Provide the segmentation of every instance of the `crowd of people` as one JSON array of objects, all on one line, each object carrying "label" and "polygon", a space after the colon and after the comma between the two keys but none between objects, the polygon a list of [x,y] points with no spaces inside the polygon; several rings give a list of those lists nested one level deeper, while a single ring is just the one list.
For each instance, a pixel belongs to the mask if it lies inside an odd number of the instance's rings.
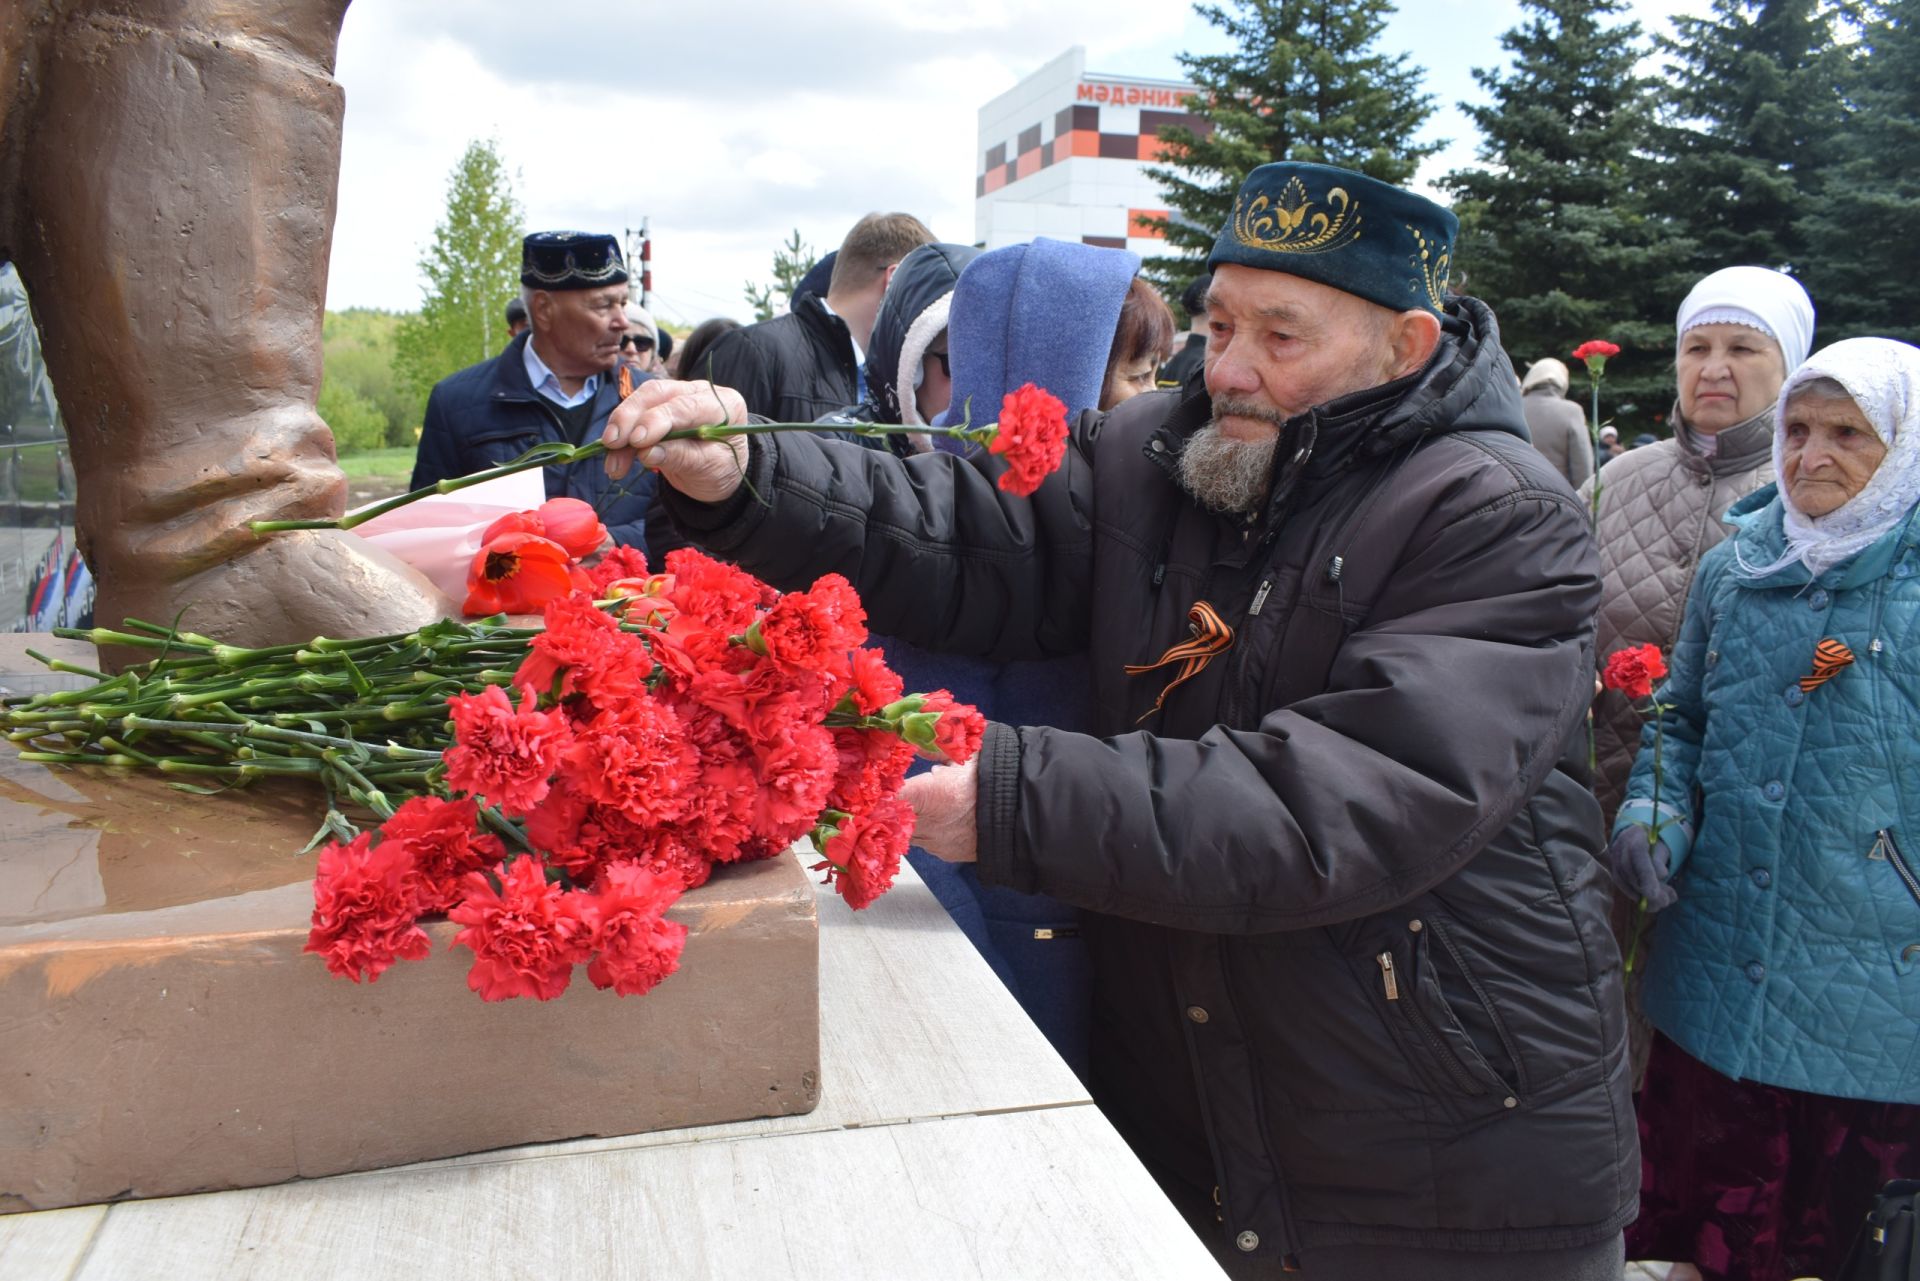
[{"label": "crowd of people", "polygon": [[[1818,347],[1814,301],[1784,272],[1736,263],[1699,281],[1676,310],[1673,438],[1626,450],[1570,401],[1563,354],[1504,351],[1493,306],[1449,288],[1454,215],[1420,196],[1334,167],[1286,161],[1250,173],[1178,320],[1128,251],[1042,239],[988,251],[943,241],[906,213],[864,217],[774,321],[705,323],[677,343],[633,302],[616,240],[578,232],[529,235],[507,349],[433,390],[414,485],[495,465],[547,440],[605,440],[608,460],[546,469],[546,490],[596,502],[615,540],[660,555],[692,543],[785,588],[844,573],[908,688],[949,688],[993,721],[977,760],[915,777],[916,868],[1235,1277],[1616,1279],[1624,1257],[1679,1261],[1674,1277],[1831,1280],[1881,1186],[1920,1175],[1920,841],[1903,819],[1920,801],[1920,651],[1906,651],[1920,607],[1920,349],[1869,337]],[[990,420],[1005,393],[1029,382],[1058,396],[1073,422],[1067,461],[1030,499],[996,489],[997,461],[910,428]],[[818,425],[812,432],[667,442],[670,429],[751,418]]]}]

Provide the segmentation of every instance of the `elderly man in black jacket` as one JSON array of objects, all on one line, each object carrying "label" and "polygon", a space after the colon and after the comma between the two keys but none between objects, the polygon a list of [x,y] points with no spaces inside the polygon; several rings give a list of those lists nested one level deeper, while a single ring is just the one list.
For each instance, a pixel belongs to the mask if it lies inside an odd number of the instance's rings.
[{"label": "elderly man in black jacket", "polygon": [[[1094,1093],[1190,1215],[1218,1222],[1216,1249],[1237,1276],[1298,1270],[1313,1278],[1615,1279],[1639,1184],[1617,955],[1608,927],[1597,807],[1581,775],[1598,568],[1584,512],[1525,437],[1517,386],[1486,306],[1445,292],[1455,219],[1424,199],[1338,168],[1283,162],[1251,173],[1212,254],[1204,392],[1151,394],[1076,423],[1064,467],[1027,501],[996,490],[997,459],[892,455],[806,436],[661,443],[665,431],[712,417],[714,389],[654,383],[617,410],[606,436],[664,476],[663,502],[693,538],[786,587],[838,570],[857,583],[877,628],[934,646],[1005,658],[1087,652],[1103,737],[993,724],[977,761],[912,781],[920,844],[948,859],[976,859],[982,881],[1046,893],[1084,908],[1095,974]],[[1205,661],[1196,673],[1159,659],[1196,638]]]}]

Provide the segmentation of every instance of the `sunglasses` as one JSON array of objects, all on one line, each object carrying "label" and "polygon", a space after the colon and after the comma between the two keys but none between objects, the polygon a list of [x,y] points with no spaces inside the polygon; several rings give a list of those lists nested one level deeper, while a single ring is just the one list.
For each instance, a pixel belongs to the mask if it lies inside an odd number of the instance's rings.
[{"label": "sunglasses", "polygon": [[639,351],[645,351],[653,349],[655,344],[653,339],[644,335],[625,334],[620,338],[620,349],[625,350],[631,347]]}]

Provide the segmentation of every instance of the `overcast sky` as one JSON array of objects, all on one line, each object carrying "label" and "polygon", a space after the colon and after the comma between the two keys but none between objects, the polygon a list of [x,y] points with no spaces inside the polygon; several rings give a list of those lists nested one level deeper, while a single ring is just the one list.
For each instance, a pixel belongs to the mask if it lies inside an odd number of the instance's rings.
[{"label": "overcast sky", "polygon": [[[619,233],[649,216],[655,244],[654,286],[660,318],[679,326],[719,313],[747,319],[742,282],[767,277],[773,248],[795,227],[822,253],[865,211],[900,209],[918,214],[944,239],[971,242],[978,107],[1075,43],[1087,46],[1089,72],[1179,78],[1176,52],[1219,49],[1221,36],[1174,0],[1052,0],[1040,7],[995,0],[951,0],[934,8],[869,0],[738,0],[720,5],[506,0],[356,0],[345,19],[337,70],[348,108],[327,305],[415,309],[422,297],[417,261],[443,211],[448,175],[470,139],[497,139],[534,229],[573,228]],[[1426,136],[1453,140],[1422,176],[1470,163],[1476,135],[1454,104],[1481,96],[1470,70],[1502,62],[1499,35],[1520,18],[1516,0],[1416,0],[1391,21],[1383,45],[1412,55],[1440,103]],[[1704,11],[1707,0],[1633,0],[1634,12],[1649,29],[1664,31],[1671,13]]]}]

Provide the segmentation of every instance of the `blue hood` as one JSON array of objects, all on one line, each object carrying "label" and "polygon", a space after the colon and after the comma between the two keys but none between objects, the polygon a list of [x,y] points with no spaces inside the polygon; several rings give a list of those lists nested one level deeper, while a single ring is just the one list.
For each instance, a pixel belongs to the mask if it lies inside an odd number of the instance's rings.
[{"label": "blue hood", "polygon": [[1004,395],[1031,381],[1065,401],[1069,416],[1098,407],[1105,369],[1128,287],[1142,264],[1138,256],[1128,251],[1046,239],[985,252],[966,266],[954,290],[948,332],[954,388],[950,408],[938,421],[957,424],[970,401],[973,421],[994,421]]}]

